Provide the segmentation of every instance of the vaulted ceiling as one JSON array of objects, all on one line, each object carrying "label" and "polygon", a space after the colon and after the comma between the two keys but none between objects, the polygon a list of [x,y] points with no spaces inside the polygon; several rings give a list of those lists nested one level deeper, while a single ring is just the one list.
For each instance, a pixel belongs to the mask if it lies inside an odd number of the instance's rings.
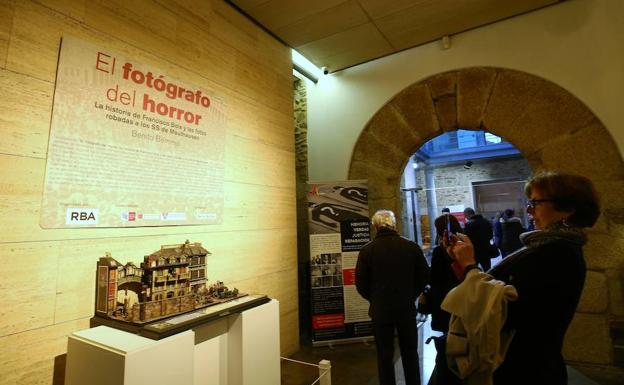
[{"label": "vaulted ceiling", "polygon": [[227,0],[288,45],[295,49],[319,67],[327,67],[331,73],[343,69],[451,35],[554,4],[563,0],[288,0]]}]

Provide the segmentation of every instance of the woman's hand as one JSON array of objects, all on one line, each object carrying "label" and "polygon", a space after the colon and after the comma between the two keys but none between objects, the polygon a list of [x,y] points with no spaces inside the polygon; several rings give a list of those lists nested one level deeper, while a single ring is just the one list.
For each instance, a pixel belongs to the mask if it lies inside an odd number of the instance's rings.
[{"label": "woman's hand", "polygon": [[450,238],[445,234],[443,244],[447,252],[463,269],[467,266],[476,263],[474,255],[474,249],[469,237],[464,234],[459,233],[455,234],[451,233]]}]

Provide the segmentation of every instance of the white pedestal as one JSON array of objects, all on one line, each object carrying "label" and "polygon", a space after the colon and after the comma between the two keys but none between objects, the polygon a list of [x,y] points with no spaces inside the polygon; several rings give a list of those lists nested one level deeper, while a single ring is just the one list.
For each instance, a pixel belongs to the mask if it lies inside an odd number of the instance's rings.
[{"label": "white pedestal", "polygon": [[195,364],[194,369],[194,385],[228,385],[228,348],[229,326],[228,317],[208,324],[198,328],[194,329],[195,335],[194,360]]},{"label": "white pedestal", "polygon": [[152,340],[129,333],[103,326],[76,332],[69,336],[65,385],[173,385],[255,385],[259,384],[278,385],[280,381],[279,302],[273,300],[264,304],[158,341]]},{"label": "white pedestal", "polygon": [[277,301],[271,301],[263,307],[257,307],[229,318],[228,347],[228,385],[256,385],[260,384],[273,385],[280,385],[280,342],[279,327],[273,327],[279,324],[279,307]]},{"label": "white pedestal", "polygon": [[149,339],[115,329],[103,326],[92,328],[73,333],[69,338],[67,356],[66,385],[162,385],[192,385],[194,335],[192,331],[188,331],[157,341]]}]

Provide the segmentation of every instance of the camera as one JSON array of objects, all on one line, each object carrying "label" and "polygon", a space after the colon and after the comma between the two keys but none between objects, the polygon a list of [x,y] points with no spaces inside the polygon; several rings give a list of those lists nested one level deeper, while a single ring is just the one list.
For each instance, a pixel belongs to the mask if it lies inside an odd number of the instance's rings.
[{"label": "camera", "polygon": [[450,217],[450,213],[446,213],[445,215],[446,227],[445,235],[446,237],[446,242],[450,244],[452,241],[452,233]]},{"label": "camera", "polygon": [[329,71],[327,67],[326,66],[322,66],[324,67],[321,67],[321,70],[324,75],[330,74],[329,73]]}]

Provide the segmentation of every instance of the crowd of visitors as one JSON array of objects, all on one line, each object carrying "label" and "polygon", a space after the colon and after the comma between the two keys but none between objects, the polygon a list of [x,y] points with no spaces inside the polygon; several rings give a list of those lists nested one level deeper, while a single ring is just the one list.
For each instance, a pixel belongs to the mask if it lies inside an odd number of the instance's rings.
[{"label": "crowd of visitors", "polygon": [[[415,300],[418,296],[418,311],[432,315],[431,328],[443,334],[435,338],[436,364],[429,385],[480,384],[511,385],[532,383],[562,385],[567,384],[567,374],[561,351],[564,337],[576,309],[584,284],[586,268],[582,248],[586,241],[584,228],[593,226],[600,213],[599,203],[592,182],[587,178],[566,173],[545,172],[530,179],[525,186],[528,218],[526,228],[511,208],[501,211],[490,222],[470,207],[463,210],[466,221],[463,230],[456,216],[447,211],[435,219],[436,241],[432,251],[431,269],[427,264],[419,245],[398,236],[393,212],[386,210],[376,211],[372,221],[377,234],[374,240],[362,248],[357,261],[355,281],[358,292],[370,302],[369,314],[372,320],[378,356],[379,383],[394,385],[393,346],[395,330],[398,336],[406,384],[421,385],[418,364]],[[490,259],[500,254],[504,259],[491,269]]]}]

